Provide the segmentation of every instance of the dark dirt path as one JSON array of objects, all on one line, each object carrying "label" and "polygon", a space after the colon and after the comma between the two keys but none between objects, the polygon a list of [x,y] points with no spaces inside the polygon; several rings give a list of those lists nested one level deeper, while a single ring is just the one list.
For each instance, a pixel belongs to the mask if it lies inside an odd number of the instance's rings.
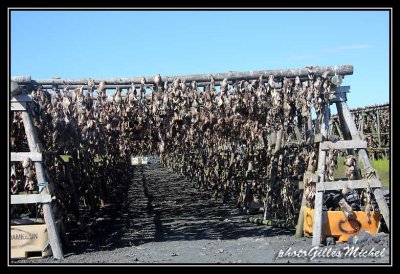
[{"label": "dark dirt path", "polygon": [[[291,231],[248,223],[245,215],[235,208],[233,201],[224,205],[220,199],[214,201],[209,193],[195,189],[187,180],[158,165],[148,165],[134,168],[131,173],[132,183],[121,189],[121,204],[109,205],[98,213],[98,216],[91,226],[92,236],[88,238],[85,234],[74,228],[68,228],[69,236],[74,245],[65,249],[65,260],[55,261],[52,257],[40,259],[20,260],[13,263],[60,263],[69,264],[122,263],[126,264],[149,263],[167,264],[172,263],[277,263],[281,264],[292,263],[307,263],[303,258],[275,258],[280,250],[311,250],[311,238],[296,239]],[[309,263],[385,263],[389,262],[388,251],[383,258],[356,259],[352,258],[317,258],[307,262]],[[388,236],[376,246],[381,248],[388,245]],[[346,245],[336,246],[341,249]]]}]

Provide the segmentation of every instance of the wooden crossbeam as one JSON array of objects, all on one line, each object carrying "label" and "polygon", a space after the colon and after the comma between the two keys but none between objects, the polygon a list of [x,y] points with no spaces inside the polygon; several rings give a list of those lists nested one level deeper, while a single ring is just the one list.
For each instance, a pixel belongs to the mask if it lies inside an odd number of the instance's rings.
[{"label": "wooden crossbeam", "polygon": [[347,93],[351,92],[350,91],[350,86],[343,86],[335,88],[335,91],[330,94],[329,95],[329,101],[330,103],[339,102],[346,102],[347,100],[346,92]]},{"label": "wooden crossbeam", "polygon": [[351,89],[350,90],[350,86],[338,86],[340,87],[336,87],[334,91],[336,93],[349,93]]},{"label": "wooden crossbeam", "polygon": [[13,111],[26,111],[26,102],[11,102],[11,105],[10,110]]},{"label": "wooden crossbeam", "polygon": [[321,150],[340,149],[366,149],[367,147],[367,142],[362,140],[348,140],[346,141],[341,141],[333,142],[329,141],[323,142],[320,144],[320,148]]},{"label": "wooden crossbeam", "polygon": [[20,204],[39,203],[47,203],[51,202],[51,195],[47,194],[23,194],[21,195],[11,195],[11,204]]},{"label": "wooden crossbeam", "polygon": [[11,103],[16,102],[28,102],[32,101],[32,100],[31,96],[27,95],[16,95],[11,98]]},{"label": "wooden crossbeam", "polygon": [[42,154],[38,152],[11,152],[11,161],[14,162],[24,161],[26,158],[30,158],[32,162],[41,162],[42,160]]},{"label": "wooden crossbeam", "polygon": [[363,189],[368,187],[368,185],[372,188],[381,187],[381,183],[380,180],[376,179],[372,179],[366,180],[367,179],[362,179],[360,180],[336,181],[327,181],[316,184],[316,191],[322,191],[327,190],[325,191],[334,190],[340,190],[344,188],[346,186],[350,188],[351,189]]},{"label": "wooden crossbeam", "polygon": [[[242,71],[244,72],[231,71],[224,73],[212,73],[191,75],[169,76],[161,76],[163,81],[171,82],[176,78],[184,79],[187,82],[195,81],[200,82],[207,82],[211,80],[211,76],[216,81],[221,81],[225,78],[232,80],[240,80],[244,79],[247,80],[258,79],[261,75],[265,78],[273,74],[277,78],[294,78],[297,76],[307,78],[310,72],[310,68],[305,67],[303,68],[296,68],[281,70]],[[30,76],[22,76],[18,77],[13,77],[11,78],[19,84],[31,84],[32,82],[39,85],[61,85],[65,84],[72,85],[84,85],[88,83],[89,79],[85,78],[81,79],[54,79],[32,80]],[[317,66],[312,68],[313,73],[315,76],[319,76],[329,70],[329,76],[340,75],[353,75],[353,65],[343,65],[341,66]],[[104,81],[108,84],[114,84],[118,85],[136,83],[140,83],[142,77],[133,77],[131,78],[124,78],[92,79],[97,86],[102,81]],[[148,84],[154,84],[154,75],[145,77]]]}]

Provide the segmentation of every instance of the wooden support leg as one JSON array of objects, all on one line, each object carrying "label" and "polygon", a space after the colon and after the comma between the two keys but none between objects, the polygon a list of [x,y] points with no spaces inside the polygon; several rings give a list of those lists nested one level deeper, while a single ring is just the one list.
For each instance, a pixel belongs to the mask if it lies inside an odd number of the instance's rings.
[{"label": "wooden support leg", "polygon": [[298,221],[296,227],[296,231],[295,236],[298,238],[302,237],[303,235],[304,216],[304,208],[306,205],[306,199],[303,191],[302,199],[301,204],[300,210],[299,213]]},{"label": "wooden support leg", "polygon": [[[315,196],[314,211],[313,234],[312,245],[315,246],[319,246],[321,242],[322,237],[322,218],[323,196],[323,192],[321,191],[317,191]],[[320,174],[320,178],[319,181],[323,181],[324,179],[323,171],[325,168],[325,161],[326,153],[327,152],[319,150],[318,167],[318,171],[316,171]]]},{"label": "wooden support leg", "polygon": [[[43,206],[43,212],[47,228],[50,243],[53,253],[54,259],[63,259],[63,251],[62,253],[60,238],[56,227],[53,212],[50,203],[44,203]],[[41,147],[34,127],[31,119],[29,115],[26,111],[23,111],[21,115],[25,129],[29,147],[32,152],[41,152]],[[35,167],[37,179],[39,186],[39,191],[44,194],[50,194],[49,188],[46,184],[43,165],[39,162],[35,162]]]},{"label": "wooden support leg", "polygon": [[[313,226],[313,233],[312,246],[319,246],[321,242],[322,235],[323,217],[323,191],[317,191],[315,197],[314,213]],[[323,137],[323,140],[326,140],[327,138],[329,123],[330,113],[329,104],[325,104],[324,108],[323,117],[321,124],[320,131]],[[318,166],[319,182],[323,182],[325,178],[325,172],[326,150],[319,150]]]},{"label": "wooden support leg", "polygon": [[[353,140],[361,140],[359,133],[357,129],[354,121],[352,118],[350,110],[346,102],[336,102],[338,113],[340,113],[344,120],[343,127],[344,130],[348,130]],[[374,189],[375,198],[378,204],[380,210],[388,228],[390,231],[390,213],[387,205],[380,188]],[[370,163],[366,149],[360,149],[358,153],[359,156],[359,160],[363,165],[366,172],[372,171],[373,169]],[[371,178],[377,178],[376,174],[371,174]]]},{"label": "wooden support leg", "polygon": [[57,229],[55,224],[55,220],[54,216],[50,203],[44,203],[43,206],[43,212],[45,221],[47,228],[48,235],[54,258],[57,259],[63,259],[63,254],[59,237]]}]

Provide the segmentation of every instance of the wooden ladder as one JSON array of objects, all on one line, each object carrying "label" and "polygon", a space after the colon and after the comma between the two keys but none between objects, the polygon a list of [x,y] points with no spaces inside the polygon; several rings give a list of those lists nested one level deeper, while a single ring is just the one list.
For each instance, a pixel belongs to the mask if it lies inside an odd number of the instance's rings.
[{"label": "wooden ladder", "polygon": [[[349,92],[349,87],[339,87],[337,91],[329,98],[329,104],[325,104],[320,129],[320,134],[322,135],[321,142],[319,142],[319,152],[317,174],[316,190],[314,212],[312,245],[317,246],[321,244],[323,219],[327,217],[323,215],[323,197],[324,191],[333,190],[340,190],[347,186],[352,189],[364,189],[368,187],[372,188],[373,192],[381,213],[387,225],[390,230],[390,217],[389,210],[381,190],[381,182],[375,173],[370,163],[367,152],[367,143],[361,139],[360,135],[353,118],[347,103],[346,92]],[[358,149],[359,162],[364,166],[364,173],[369,173],[370,175],[368,179],[342,181],[325,181],[326,157],[326,151],[330,149]],[[330,116],[330,104],[336,103],[342,134],[345,140],[333,142],[328,141],[328,131]]]},{"label": "wooden ladder", "polygon": [[31,194],[11,195],[11,204],[17,204],[40,203],[42,204],[44,218],[47,228],[49,243],[52,250],[53,256],[56,259],[63,259],[63,254],[61,246],[60,239],[56,225],[51,203],[52,198],[48,184],[46,180],[42,160],[42,152],[43,150],[30,116],[27,110],[27,103],[33,100],[27,95],[17,95],[11,98],[11,111],[21,111],[22,119],[29,146],[30,152],[11,152],[11,161],[22,161],[29,157],[34,164],[39,188],[39,194]]}]

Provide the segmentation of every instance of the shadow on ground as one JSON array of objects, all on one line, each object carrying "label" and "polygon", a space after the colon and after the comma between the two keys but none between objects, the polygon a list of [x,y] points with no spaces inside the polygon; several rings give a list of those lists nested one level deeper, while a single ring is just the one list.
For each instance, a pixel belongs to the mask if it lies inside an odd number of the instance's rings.
[{"label": "shadow on ground", "polygon": [[280,235],[293,235],[294,231],[246,223],[246,216],[236,208],[233,201],[224,204],[221,199],[217,200],[212,199],[210,193],[193,188],[189,182],[181,177],[158,165],[148,165],[134,168],[131,184],[122,186],[120,204],[110,205],[97,213],[96,220],[91,227],[91,237],[73,226],[67,227],[68,235],[73,245],[65,249],[65,257],[75,254],[79,254],[93,251],[112,250],[123,247],[135,246],[150,242],[213,239],[225,240],[256,236],[270,237]]}]

